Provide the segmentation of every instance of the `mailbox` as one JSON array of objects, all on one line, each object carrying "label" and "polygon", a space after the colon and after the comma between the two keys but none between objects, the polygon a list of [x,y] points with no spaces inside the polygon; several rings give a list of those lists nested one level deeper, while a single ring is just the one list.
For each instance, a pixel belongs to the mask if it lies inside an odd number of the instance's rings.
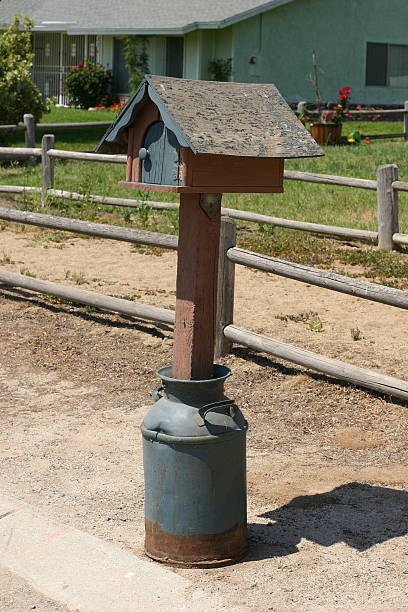
[{"label": "mailbox", "polygon": [[128,102],[98,146],[98,153],[128,153],[126,180],[119,185],[140,190],[154,190],[184,193],[273,192],[282,193],[284,158],[290,158],[323,155],[322,151],[286,103],[274,85],[264,84],[199,81],[148,75]]},{"label": "mailbox", "polygon": [[142,427],[145,481],[145,552],[154,559],[171,564],[211,567],[236,561],[245,554],[247,547],[245,448],[247,424],[236,403],[224,395],[224,382],[230,373],[228,368],[213,364],[219,238],[222,192],[279,193],[283,191],[284,158],[323,155],[322,151],[299,121],[273,85],[197,81],[147,75],[96,149],[104,153],[127,153],[126,181],[119,182],[121,186],[139,190],[180,192],[179,235],[173,364],[158,371],[161,383],[154,393],[156,403],[145,417]]}]

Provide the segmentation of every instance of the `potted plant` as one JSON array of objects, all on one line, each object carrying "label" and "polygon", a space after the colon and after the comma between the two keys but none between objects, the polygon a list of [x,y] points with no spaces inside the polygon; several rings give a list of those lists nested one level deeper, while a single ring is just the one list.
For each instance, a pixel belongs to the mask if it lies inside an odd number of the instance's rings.
[{"label": "potted plant", "polygon": [[311,124],[311,133],[314,139],[320,144],[332,145],[336,144],[340,141],[342,128],[342,120],[350,115],[348,114],[347,107],[351,92],[350,87],[345,86],[340,89],[338,93],[338,102],[332,111],[328,110],[322,112],[320,121]]}]

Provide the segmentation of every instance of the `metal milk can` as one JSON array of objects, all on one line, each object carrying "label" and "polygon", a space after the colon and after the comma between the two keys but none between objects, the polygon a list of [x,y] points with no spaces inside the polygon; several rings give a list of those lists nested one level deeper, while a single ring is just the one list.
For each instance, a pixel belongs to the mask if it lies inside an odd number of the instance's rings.
[{"label": "metal milk can", "polygon": [[246,496],[246,439],[247,423],[238,407],[224,395],[224,382],[231,372],[226,366],[214,365],[214,378],[207,380],[178,380],[171,377],[172,366],[161,368],[157,374],[162,381],[153,394],[157,401],[146,416],[142,425],[145,486],[145,550],[147,555],[156,560],[170,564],[209,567],[230,563],[239,559],[245,554],[247,547]]}]

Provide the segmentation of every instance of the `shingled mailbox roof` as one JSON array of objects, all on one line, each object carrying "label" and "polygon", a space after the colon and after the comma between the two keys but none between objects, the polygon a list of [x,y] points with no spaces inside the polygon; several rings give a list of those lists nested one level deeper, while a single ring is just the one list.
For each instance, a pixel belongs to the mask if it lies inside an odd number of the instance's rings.
[{"label": "shingled mailbox roof", "polygon": [[156,104],[167,127],[174,132],[181,146],[188,147],[196,154],[203,154],[248,157],[288,158],[320,156],[324,154],[320,148],[289,107],[273,84],[238,83],[190,80],[168,77],[147,75],[137,90],[120,113],[99,144],[96,150],[102,153],[127,153],[126,139],[122,138],[122,133],[134,123],[139,108],[148,97]]}]

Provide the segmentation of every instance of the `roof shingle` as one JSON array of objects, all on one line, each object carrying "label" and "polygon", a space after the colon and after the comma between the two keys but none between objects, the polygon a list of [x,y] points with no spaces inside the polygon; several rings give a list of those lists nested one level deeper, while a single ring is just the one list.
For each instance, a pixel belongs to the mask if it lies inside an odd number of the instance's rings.
[{"label": "roof shingle", "polygon": [[270,0],[268,2],[257,0],[171,0],[114,0],[101,0],[85,2],[82,0],[6,0],[0,0],[0,23],[10,23],[15,12],[23,14],[35,22],[35,29],[43,30],[98,33],[155,33],[166,32],[181,33],[201,27],[223,27],[229,24],[230,20],[238,21],[257,12],[262,12],[294,0]]}]

